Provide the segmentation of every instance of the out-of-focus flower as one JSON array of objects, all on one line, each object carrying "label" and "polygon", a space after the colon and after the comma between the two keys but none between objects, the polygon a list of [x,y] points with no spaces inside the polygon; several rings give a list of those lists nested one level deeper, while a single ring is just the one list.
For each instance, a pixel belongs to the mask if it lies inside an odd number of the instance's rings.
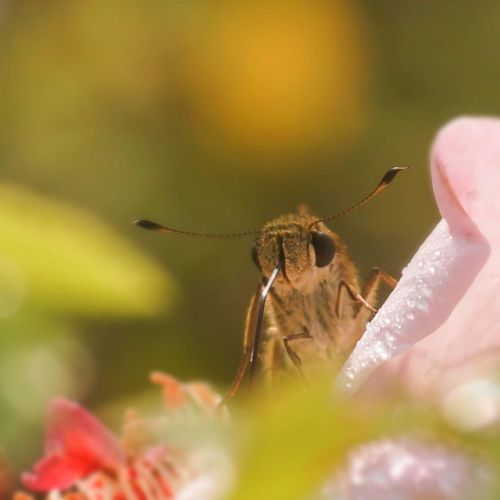
[{"label": "out-of-focus flower", "polygon": [[398,500],[459,499],[482,498],[481,492],[491,483],[491,475],[487,468],[475,462],[459,451],[450,449],[439,444],[425,444],[406,438],[396,440],[382,440],[357,447],[350,453],[346,463],[331,482],[325,486],[321,498],[340,500],[382,500],[389,499]]},{"label": "out-of-focus flower", "polygon": [[46,491],[54,489],[64,489],[73,485],[77,481],[97,471],[110,471],[111,475],[115,476],[120,468],[125,465],[126,457],[117,438],[110,432],[92,415],[76,403],[62,399],[56,399],[49,405],[48,420],[46,432],[45,457],[35,467],[33,473],[24,474],[22,479],[25,486],[31,490],[40,491]]},{"label": "out-of-focus flower", "polygon": [[[27,489],[39,492],[58,492],[65,498],[106,499],[120,500],[131,498],[143,500],[177,498],[195,498],[189,492],[197,485],[196,491],[203,491],[203,497],[208,499],[219,493],[223,486],[227,486],[227,461],[220,450],[208,449],[202,446],[195,450],[184,450],[164,442],[155,433],[158,422],[165,423],[163,417],[153,420],[142,419],[134,410],[129,412],[121,441],[84,408],[73,402],[57,398],[50,404],[46,434],[45,457],[35,465],[33,472],[24,474],[22,480]],[[219,416],[218,405],[222,399],[206,385],[197,383],[182,384],[168,375],[155,373],[151,379],[162,386],[166,411],[164,416],[173,417],[180,414],[184,416],[197,414]]]},{"label": "out-of-focus flower", "polygon": [[[354,3],[341,0],[328,2],[313,0],[296,0],[285,2],[278,0],[254,0],[214,4],[188,33],[187,49],[183,56],[184,90],[191,113],[191,128],[204,144],[214,147],[266,160],[262,164],[292,165],[297,156],[309,156],[316,151],[344,145],[359,133],[367,111],[366,89],[369,78],[369,45],[365,39],[363,16]],[[192,31],[198,33],[193,40]]]}]

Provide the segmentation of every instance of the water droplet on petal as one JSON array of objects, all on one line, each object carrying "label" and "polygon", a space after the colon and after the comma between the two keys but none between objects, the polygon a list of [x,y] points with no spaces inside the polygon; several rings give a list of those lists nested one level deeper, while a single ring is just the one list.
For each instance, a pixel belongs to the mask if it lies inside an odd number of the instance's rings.
[{"label": "water droplet on petal", "polygon": [[415,305],[415,300],[411,297],[409,297],[406,301],[406,306],[409,308],[414,308],[416,304]]},{"label": "water droplet on petal", "polygon": [[421,310],[427,309],[428,307],[428,303],[426,299],[422,296],[418,296],[416,302],[416,307]]}]

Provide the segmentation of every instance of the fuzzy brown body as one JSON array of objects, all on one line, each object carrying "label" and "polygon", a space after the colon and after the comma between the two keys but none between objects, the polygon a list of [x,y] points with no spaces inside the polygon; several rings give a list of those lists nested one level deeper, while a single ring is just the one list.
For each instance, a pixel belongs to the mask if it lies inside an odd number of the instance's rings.
[{"label": "fuzzy brown body", "polygon": [[[281,259],[283,266],[270,292],[265,310],[266,328],[264,342],[260,355],[266,380],[273,386],[291,374],[296,375],[298,368],[306,377],[309,371],[322,365],[334,370],[346,359],[364,330],[365,325],[371,313],[345,293],[341,283],[347,283],[354,289],[359,290],[359,281],[357,271],[340,237],[315,217],[307,213],[302,209],[300,213],[282,216],[265,225],[254,243],[254,259],[258,265],[265,281]],[[322,267],[317,267],[315,251],[311,242],[311,234],[318,231],[334,242],[334,256],[330,263]],[[374,289],[370,294],[369,301],[374,300]]]}]

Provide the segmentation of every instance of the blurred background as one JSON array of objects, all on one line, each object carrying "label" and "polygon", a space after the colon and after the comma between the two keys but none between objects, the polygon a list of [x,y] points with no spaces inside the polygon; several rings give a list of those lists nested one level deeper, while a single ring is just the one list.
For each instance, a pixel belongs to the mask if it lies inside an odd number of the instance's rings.
[{"label": "blurred background", "polygon": [[346,241],[363,277],[377,264],[396,277],[438,219],[428,176],[428,150],[437,128],[457,114],[500,114],[500,2],[485,0],[478,4],[462,0],[434,2],[346,0],[224,1],[52,0],[47,2],[1,0],[0,7],[0,453],[17,468],[26,468],[41,452],[44,411],[51,396],[63,395],[80,401],[97,412],[112,404],[119,408],[150,390],[147,378],[152,369],[163,369],[182,379],[207,379],[224,391],[239,361],[244,313],[259,276],[250,259],[251,240],[207,240],[152,234],[129,224],[136,217],[147,217],[180,229],[207,232],[231,232],[256,228],[306,201],[319,216],[345,208],[367,193],[391,165],[406,164],[412,167],[388,191],[358,212],[330,224]]}]

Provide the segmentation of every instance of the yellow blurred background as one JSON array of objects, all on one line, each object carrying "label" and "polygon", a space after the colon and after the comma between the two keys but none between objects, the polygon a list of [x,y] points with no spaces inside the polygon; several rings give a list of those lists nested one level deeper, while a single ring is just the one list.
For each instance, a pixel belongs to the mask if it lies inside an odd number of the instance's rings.
[{"label": "yellow blurred background", "polygon": [[319,216],[347,207],[365,194],[391,165],[406,164],[413,168],[369,206],[331,225],[347,242],[363,277],[375,264],[396,276],[438,219],[428,179],[428,149],[436,129],[449,119],[460,114],[499,114],[500,4],[492,0],[439,2],[345,0],[185,1],[94,0],[1,1],[0,10],[0,456],[7,456],[16,468],[26,467],[41,450],[41,429],[46,403],[54,395],[66,395],[94,409],[135,398],[148,391],[147,373],[160,368],[182,379],[209,379],[223,391],[238,364],[245,308],[259,276],[249,257],[251,241],[194,239],[150,234],[129,224],[135,217],[147,217],[181,229],[206,232],[230,232],[257,228],[273,217],[294,210],[299,202],[307,202]]}]

